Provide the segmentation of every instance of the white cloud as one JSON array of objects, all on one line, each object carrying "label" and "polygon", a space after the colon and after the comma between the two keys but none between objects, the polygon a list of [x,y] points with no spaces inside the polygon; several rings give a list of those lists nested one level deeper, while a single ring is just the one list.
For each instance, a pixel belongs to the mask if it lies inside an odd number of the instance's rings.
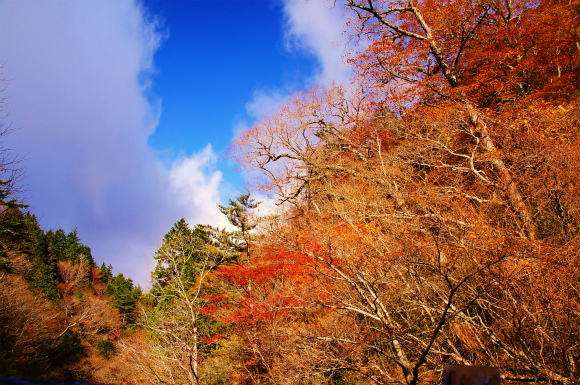
[{"label": "white cloud", "polygon": [[250,129],[251,127],[247,121],[243,118],[239,116],[235,119],[233,126],[233,138],[238,138],[241,133],[245,131]]},{"label": "white cloud", "polygon": [[[290,92],[285,92],[280,89],[261,89],[255,90],[251,98],[245,105],[246,112],[252,122],[256,121],[270,113],[277,111],[289,98]],[[240,116],[237,116],[233,124],[233,138],[237,138],[241,133],[251,128],[252,123]]]},{"label": "white cloud", "polygon": [[[64,228],[67,232],[76,227],[85,244],[89,245],[97,262],[105,261],[143,285],[147,282],[152,264],[151,255],[173,223],[183,215],[191,223],[224,224],[216,205],[222,180],[221,173],[215,169],[215,156],[210,145],[199,153],[178,159],[168,170],[148,145],[148,137],[156,128],[161,111],[161,100],[152,98],[149,87],[155,70],[153,56],[165,37],[157,28],[155,21],[147,18],[137,0],[91,1],[0,0],[0,63],[4,63],[3,77],[12,79],[6,92],[14,126],[20,129],[8,137],[6,145],[22,155],[28,154],[26,184],[28,200],[44,228]],[[342,66],[343,48],[338,43],[343,28],[340,10],[331,9],[325,0],[311,0],[303,6],[302,0],[284,0],[288,41],[292,41],[293,49],[305,49],[317,57],[321,65],[313,81],[344,80],[347,72]],[[277,108],[293,90],[287,88],[257,91],[247,106],[248,114],[255,119]]]},{"label": "white cloud", "polygon": [[7,145],[20,154],[28,154],[26,187],[28,199],[43,228],[64,228],[67,232],[76,227],[83,242],[90,246],[97,262],[111,263],[116,270],[128,275],[141,284],[147,284],[152,266],[152,255],[164,235],[175,221],[184,216],[193,224],[219,221],[215,210],[221,174],[213,169],[215,158],[210,146],[198,154],[178,160],[168,171],[147,143],[149,135],[156,129],[161,109],[161,101],[148,95],[151,76],[154,72],[153,56],[164,37],[157,29],[155,22],[146,18],[137,0],[99,1],[0,0],[0,63],[4,62],[3,76],[11,79],[6,90],[13,126],[21,128],[7,137]]},{"label": "white cloud", "polygon": [[187,212],[184,216],[192,223],[200,223],[223,227],[227,224],[226,218],[220,213],[216,203],[219,201],[219,188],[222,181],[222,172],[214,169],[217,161],[217,156],[209,143],[204,150],[189,157],[184,157],[176,161],[172,167],[169,174],[171,187],[174,193],[177,203],[183,207]]},{"label": "white cloud", "polygon": [[288,93],[283,92],[280,90],[267,90],[261,89],[254,92],[251,100],[246,103],[246,110],[253,118],[259,118],[280,108],[287,100],[289,96]]},{"label": "white cloud", "polygon": [[[284,19],[284,30],[285,46],[288,51],[299,51],[315,56],[320,66],[315,69],[310,79],[306,80],[300,87],[317,84],[346,83],[350,81],[351,71],[345,63],[346,48],[344,31],[346,27],[346,18],[340,3],[329,0],[282,0]],[[253,121],[249,122],[240,119],[234,123],[234,138],[238,137],[240,133],[251,128],[256,121],[279,110],[289,99],[291,94],[300,91],[285,82],[280,88],[273,87],[256,90],[253,94],[251,100],[246,103],[246,111]],[[273,200],[269,198],[264,198],[265,203],[261,211],[273,211]],[[256,176],[251,173],[244,173],[244,179],[249,180]]]},{"label": "white cloud", "polygon": [[[285,47],[289,51],[306,53],[315,57],[319,64],[309,79],[299,86],[318,84],[346,83],[350,81],[351,71],[345,63],[346,46],[344,32],[346,21],[344,10],[339,3],[327,0],[283,0],[284,28]],[[259,89],[254,92],[251,100],[246,103],[246,110],[248,114],[254,121],[278,110],[282,105],[288,101],[291,94],[300,90],[285,83],[279,88],[272,87],[265,89]],[[238,136],[241,132],[252,125],[245,121],[237,121],[234,127],[234,137]]]},{"label": "white cloud", "polygon": [[287,48],[291,50],[298,49],[305,50],[315,56],[320,64],[320,68],[316,74],[313,83],[328,84],[334,81],[339,82],[348,82],[350,78],[350,71],[345,63],[346,46],[344,33],[346,22],[340,2],[335,2],[327,0],[284,0],[284,12],[286,19],[286,26],[285,35]]}]

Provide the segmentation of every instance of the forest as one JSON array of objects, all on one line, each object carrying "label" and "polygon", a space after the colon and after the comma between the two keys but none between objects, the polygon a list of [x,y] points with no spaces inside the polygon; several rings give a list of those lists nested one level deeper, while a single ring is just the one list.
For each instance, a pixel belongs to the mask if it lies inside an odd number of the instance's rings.
[{"label": "forest", "polygon": [[[1,149],[0,220],[0,374],[122,384],[440,384],[443,367],[452,364],[493,366],[500,370],[503,384],[539,383],[580,384],[580,145],[580,0],[344,0],[349,17],[347,32],[357,48],[346,58],[355,71],[350,84],[319,85],[294,95],[285,105],[237,137],[228,154],[250,178],[250,190],[219,207],[235,231],[177,220],[155,253],[156,267],[151,276],[151,289],[145,294],[121,273],[114,276],[110,265],[98,267],[75,231],[42,231],[32,213],[12,196],[18,188],[18,158],[5,148]],[[263,216],[252,194],[260,193],[276,201],[275,212]]]}]

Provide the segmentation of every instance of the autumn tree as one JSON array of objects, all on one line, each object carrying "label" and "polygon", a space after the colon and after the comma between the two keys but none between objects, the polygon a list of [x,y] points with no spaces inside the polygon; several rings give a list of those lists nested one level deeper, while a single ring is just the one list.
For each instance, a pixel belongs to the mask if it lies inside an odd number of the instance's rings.
[{"label": "autumn tree", "polygon": [[[307,364],[295,358],[285,357],[295,363],[294,373],[302,374],[293,380],[298,383],[314,375],[335,378],[347,374],[359,381],[368,380],[384,383],[400,379],[395,367],[403,373],[402,382],[417,383],[420,371],[432,349],[445,350],[441,336],[449,318],[475,300],[482,289],[473,289],[474,276],[488,270],[504,258],[501,254],[480,254],[479,263],[473,263],[460,252],[467,237],[486,239],[475,235],[475,226],[466,224],[475,220],[477,215],[474,211],[452,212],[439,206],[450,206],[442,198],[427,190],[400,158],[405,148],[388,149],[395,144],[388,132],[376,132],[377,137],[358,139],[356,128],[364,123],[365,112],[359,104],[347,99],[343,90],[333,88],[326,95],[318,90],[299,99],[275,116],[249,133],[244,154],[259,167],[275,169],[281,175],[272,181],[284,200],[292,199],[300,206],[289,221],[271,225],[267,241],[275,248],[300,256],[285,266],[297,265],[307,269],[308,285],[292,286],[299,301],[295,306],[302,314],[290,329],[295,341],[315,355],[326,357]],[[441,359],[430,359],[429,370],[437,370]],[[465,266],[451,274],[448,264]],[[364,344],[366,351],[356,351],[357,344]],[[274,161],[286,162],[292,166],[274,165]],[[289,355],[292,350],[278,340]],[[333,354],[326,350],[339,345]],[[473,241],[468,250],[477,250]],[[262,131],[264,124],[272,132]],[[354,358],[363,354],[364,361]]]},{"label": "autumn tree", "polygon": [[[360,76],[368,85],[393,91],[393,95],[406,96],[407,101],[396,106],[408,110],[417,104],[436,105],[449,101],[465,104],[465,108],[475,108],[474,114],[482,114],[484,109],[510,108],[517,99],[554,98],[567,98],[574,89],[579,75],[577,42],[578,38],[577,2],[547,1],[449,1],[443,2],[425,1],[348,0],[344,4],[353,12],[350,24],[352,35],[366,39],[370,44],[361,52],[355,53],[351,59]],[[384,97],[380,101],[387,104],[400,100],[396,98]]]},{"label": "autumn tree", "polygon": [[[565,5],[455,2],[402,3],[365,1],[347,3],[356,13],[355,25],[372,41],[367,50],[354,59],[363,85],[357,92],[339,87],[320,88],[296,95],[287,105],[240,136],[233,152],[244,167],[263,174],[260,187],[295,205],[285,218],[265,229],[270,246],[301,255],[302,265],[309,268],[315,291],[295,292],[299,299],[309,298],[310,309],[328,309],[319,319],[334,320],[325,334],[306,328],[301,341],[310,341],[311,354],[328,356],[328,361],[300,365],[304,377],[348,371],[360,381],[416,383],[435,379],[445,362],[498,365],[509,379],[569,382],[575,378],[576,333],[562,325],[575,325],[573,312],[564,309],[577,303],[574,287],[576,254],[570,248],[577,236],[577,175],[571,171],[579,158],[574,149],[578,119],[574,89],[556,79],[553,65],[536,72],[534,62],[544,54],[531,50],[509,65],[518,69],[514,78],[502,75],[497,61],[510,40],[527,39],[543,15],[553,17],[574,11]],[[567,45],[559,76],[574,78],[578,60],[574,52],[574,22],[566,21],[559,27],[543,31],[542,44],[563,35]],[[333,343],[344,350],[363,344],[368,349],[363,362],[328,354]],[[487,103],[483,97],[487,88],[503,82],[506,98]],[[522,75],[531,71],[535,79],[525,93],[517,93]],[[553,100],[545,99],[547,89],[558,92]],[[314,324],[307,316],[302,316],[302,325]]]},{"label": "autumn tree", "polygon": [[12,269],[0,278],[0,331],[0,372],[4,375],[67,379],[90,379],[90,366],[86,361],[90,350],[88,342],[96,342],[100,336],[116,327],[117,318],[107,301],[92,296],[87,286],[83,288],[86,292],[82,298],[73,294],[64,296],[56,301],[51,301],[28,284],[25,278],[28,270],[34,269],[34,263],[28,260],[25,255],[12,256]]},{"label": "autumn tree", "polygon": [[[447,2],[348,0],[345,5],[355,13],[351,23],[355,35],[363,37],[370,42],[368,48],[352,58],[361,80],[379,93],[379,103],[393,113],[424,112],[412,114],[421,124],[429,126],[428,122],[436,112],[417,109],[420,105],[443,108],[454,111],[448,122],[464,121],[442,138],[431,132],[415,132],[437,158],[430,161],[429,166],[465,170],[485,184],[497,186],[511,208],[517,215],[522,231],[532,240],[538,235],[534,203],[526,193],[523,168],[534,167],[538,160],[533,158],[511,164],[521,142],[537,139],[512,134],[517,114],[530,114],[521,108],[534,104],[541,110],[544,104],[569,103],[577,88],[580,65],[578,57],[578,5],[573,2],[547,1],[536,2],[520,1],[451,1]],[[546,134],[544,125],[531,123],[526,129],[539,130],[534,134]],[[454,140],[453,146],[445,142],[444,137]],[[502,140],[508,136],[516,136],[510,140]],[[446,162],[440,158],[446,155]]]},{"label": "autumn tree", "polygon": [[[470,198],[501,231],[515,231],[518,245],[512,244],[511,254],[515,256],[504,268],[496,281],[503,291],[495,291],[493,299],[477,302],[485,314],[496,314],[497,329],[472,312],[465,319],[472,331],[489,335],[492,341],[475,344],[493,363],[509,369],[519,367],[526,376],[564,382],[574,381],[576,369],[572,344],[577,334],[561,326],[573,323],[570,312],[553,308],[575,306],[574,271],[569,269],[578,256],[568,248],[578,235],[577,194],[578,179],[569,169],[577,167],[578,153],[573,149],[577,142],[578,79],[580,64],[578,46],[578,2],[543,1],[537,2],[396,2],[372,1],[346,1],[353,14],[354,33],[370,42],[369,47],[352,58],[361,80],[382,96],[374,96],[380,111],[398,115],[408,125],[403,137],[414,140],[419,150],[407,157],[444,191]],[[549,339],[552,353],[546,355],[545,345]],[[554,312],[559,315],[554,324],[550,320]],[[496,359],[499,350],[504,360]],[[509,327],[510,322],[520,328]]]}]

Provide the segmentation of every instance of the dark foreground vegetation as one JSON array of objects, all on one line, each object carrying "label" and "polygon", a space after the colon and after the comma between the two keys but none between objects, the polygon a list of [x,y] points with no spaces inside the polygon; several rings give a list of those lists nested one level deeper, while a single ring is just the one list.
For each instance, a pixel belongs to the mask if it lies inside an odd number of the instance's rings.
[{"label": "dark foreground vegetation", "polygon": [[0,217],[0,375],[81,379],[114,384],[410,384],[440,382],[443,366],[452,364],[495,366],[500,369],[504,383],[578,384],[580,353],[580,149],[580,4],[579,0],[499,1],[408,1],[346,0],[352,37],[365,39],[364,49],[349,56],[357,74],[349,86],[317,87],[296,95],[275,114],[263,119],[237,139],[230,152],[242,168],[260,175],[252,187],[268,194],[280,204],[274,214],[260,217],[248,192],[220,208],[237,230],[232,232],[177,221],[157,251],[151,291],[145,295],[122,275],[112,276],[110,266],[96,267],[88,248],[80,243],[75,232],[42,231],[31,214],[11,200],[6,187]]}]

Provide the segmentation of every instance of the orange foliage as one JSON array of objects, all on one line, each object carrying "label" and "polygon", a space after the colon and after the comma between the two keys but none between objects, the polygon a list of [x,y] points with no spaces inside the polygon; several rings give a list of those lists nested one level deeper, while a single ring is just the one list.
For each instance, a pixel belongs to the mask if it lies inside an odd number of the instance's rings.
[{"label": "orange foliage", "polygon": [[[274,115],[265,118],[237,140],[232,152],[244,168],[263,175],[259,186],[287,204],[279,217],[264,224],[258,247],[251,264],[225,268],[221,277],[239,289],[229,302],[235,309],[231,320],[249,322],[242,328],[251,347],[246,354],[257,378],[296,384],[316,376],[331,381],[339,378],[359,383],[431,383],[446,363],[494,365],[508,378],[571,384],[577,377],[578,337],[577,248],[580,231],[579,128],[580,8],[577,0],[569,1],[424,1],[347,0],[353,33],[369,45],[352,56],[360,88],[320,87],[298,95]],[[297,373],[291,381],[283,373]]]},{"label": "orange foliage", "polygon": [[540,98],[552,101],[568,97],[577,87],[580,71],[578,55],[579,25],[578,2],[553,0],[535,1],[522,0],[512,1],[487,0],[475,2],[466,0],[440,1],[431,0],[396,2],[385,0],[362,1],[350,0],[346,4],[357,13],[351,18],[351,26],[355,33],[371,41],[368,48],[351,59],[364,81],[373,86],[386,87],[400,97],[392,100],[407,109],[417,102],[436,104],[442,101],[465,98],[480,108],[496,108],[522,98]]}]

